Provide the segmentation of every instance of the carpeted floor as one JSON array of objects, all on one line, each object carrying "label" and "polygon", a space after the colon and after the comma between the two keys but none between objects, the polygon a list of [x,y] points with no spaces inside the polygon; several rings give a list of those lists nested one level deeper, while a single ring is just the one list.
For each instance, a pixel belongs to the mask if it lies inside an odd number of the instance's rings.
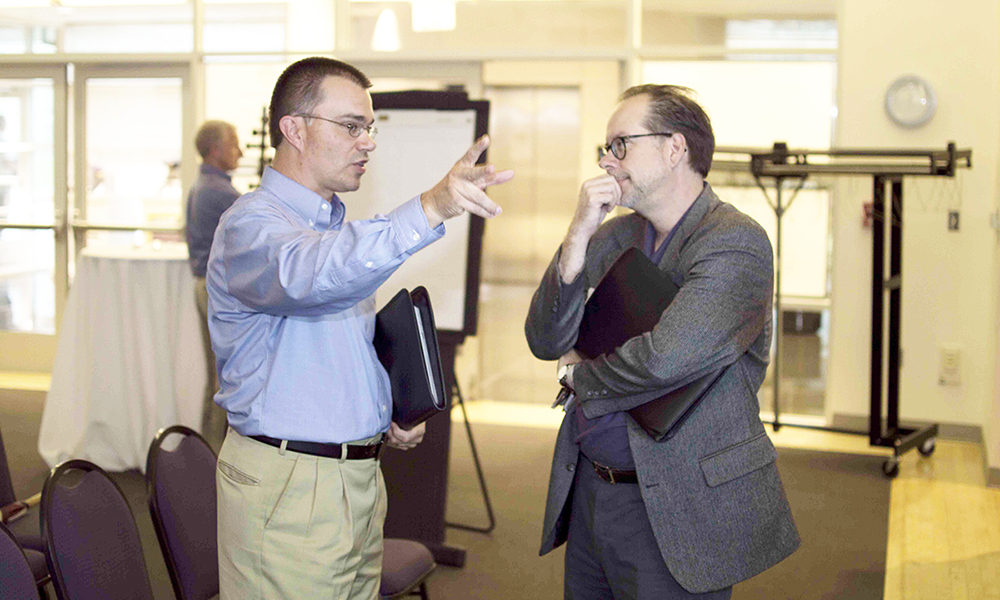
[{"label": "carpeted floor", "polygon": [[[804,544],[793,556],[766,573],[736,586],[733,598],[739,600],[882,599],[889,504],[889,482],[880,475],[881,458],[801,450],[779,449],[779,466]],[[490,536],[449,527],[446,542],[468,550],[464,568],[440,567],[428,582],[432,599],[549,599],[562,597],[563,549],[538,557],[549,468],[556,434],[555,430],[475,424],[473,430],[496,515],[496,527]],[[47,470],[36,449],[43,394],[35,392],[1,392],[0,397],[0,422],[16,491],[22,497],[41,490]],[[487,518],[463,425],[453,423],[447,521],[483,527]],[[129,500],[143,539],[145,556],[156,600],[171,600],[173,595],[146,506],[144,483],[139,472],[114,474]]]},{"label": "carpeted floor", "polygon": [[[796,553],[772,569],[735,587],[734,600],[825,600],[829,599],[880,600],[883,595],[890,484],[881,474],[881,457],[779,448],[779,467],[803,543]],[[491,537],[449,528],[447,542],[468,549],[467,564],[461,569],[441,567],[428,584],[434,598],[517,598],[546,599],[562,597],[563,549],[538,558],[548,474],[556,431],[475,424],[473,430],[498,523]],[[464,429],[457,425],[453,428],[447,517],[450,521],[485,527],[487,520]]]}]

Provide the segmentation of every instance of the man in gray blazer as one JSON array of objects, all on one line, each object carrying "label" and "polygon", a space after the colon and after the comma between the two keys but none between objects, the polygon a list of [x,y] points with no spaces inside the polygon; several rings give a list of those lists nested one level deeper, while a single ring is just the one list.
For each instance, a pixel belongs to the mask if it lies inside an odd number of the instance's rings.
[{"label": "man in gray blazer", "polygon": [[[709,118],[684,87],[645,85],[627,90],[609,121],[599,164],[607,173],[584,183],[570,228],[534,295],[526,322],[526,334],[531,351],[542,360],[559,360],[559,381],[574,392],[557,438],[549,487],[541,550],[543,555],[566,541],[565,598],[574,600],[605,598],[729,598],[734,584],[758,574],[791,554],[800,543],[776,466],[777,454],[761,423],[756,394],[766,375],[772,327],[773,259],[768,236],[755,221],[719,200],[706,180],[715,146]],[[631,339],[611,354],[584,361],[573,351],[588,294],[623,252],[634,246],[642,250],[681,288],[652,331]],[[673,436],[656,443],[625,411],[721,369],[720,374]],[[610,211],[620,205],[634,212],[602,223]]]}]

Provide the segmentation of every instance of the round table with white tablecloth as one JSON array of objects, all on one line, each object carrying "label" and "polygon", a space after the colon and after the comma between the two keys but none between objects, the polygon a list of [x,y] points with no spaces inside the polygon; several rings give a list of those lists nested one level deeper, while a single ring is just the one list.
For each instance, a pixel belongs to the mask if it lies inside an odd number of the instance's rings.
[{"label": "round table with white tablecloth", "polygon": [[39,451],[50,467],[70,458],[83,458],[113,472],[144,467],[148,447],[159,428],[179,423],[200,431],[204,390],[207,382],[206,362],[186,244],[166,243],[139,247],[86,247],[77,258],[75,279],[69,295],[61,326],[51,384],[44,409],[39,437]]}]

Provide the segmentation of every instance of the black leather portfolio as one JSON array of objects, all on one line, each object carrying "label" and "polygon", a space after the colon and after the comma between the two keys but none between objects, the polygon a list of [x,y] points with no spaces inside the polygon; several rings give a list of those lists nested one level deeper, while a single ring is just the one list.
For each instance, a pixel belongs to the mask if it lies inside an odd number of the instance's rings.
[{"label": "black leather portfolio", "polygon": [[380,361],[388,372],[391,383],[393,403],[393,421],[404,429],[410,429],[439,412],[449,408],[450,398],[445,386],[432,308],[427,290],[421,286],[410,292],[403,288],[376,315],[375,335],[373,342]]},{"label": "black leather portfolio", "polygon": [[[582,357],[590,359],[612,352],[630,339],[652,330],[679,290],[678,286],[664,274],[637,248],[631,248],[619,257],[594,290],[586,304],[578,338],[575,348]],[[655,441],[670,438],[703,395],[725,369],[720,369],[667,394],[627,411]]]}]

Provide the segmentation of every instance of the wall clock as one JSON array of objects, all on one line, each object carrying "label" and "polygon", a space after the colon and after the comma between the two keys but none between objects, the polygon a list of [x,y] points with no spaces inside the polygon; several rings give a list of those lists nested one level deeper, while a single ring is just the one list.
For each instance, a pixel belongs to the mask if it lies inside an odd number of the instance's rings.
[{"label": "wall clock", "polygon": [[935,113],[937,105],[937,98],[932,86],[926,80],[914,75],[907,75],[898,78],[892,82],[885,95],[885,110],[892,121],[898,125],[908,128],[917,128],[929,122]]}]

